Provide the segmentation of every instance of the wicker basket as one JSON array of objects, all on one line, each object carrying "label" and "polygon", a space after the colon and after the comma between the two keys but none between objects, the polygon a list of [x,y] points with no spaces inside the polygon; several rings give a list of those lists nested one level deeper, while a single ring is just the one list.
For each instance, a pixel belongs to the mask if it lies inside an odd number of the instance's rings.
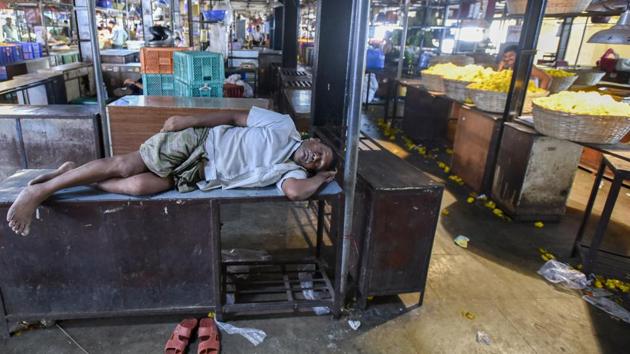
[{"label": "wicker basket", "polygon": [[433,74],[430,74],[422,72],[421,75],[422,79],[421,80],[422,84],[430,91],[439,92],[445,92],[444,81],[442,76]]},{"label": "wicker basket", "polygon": [[[477,107],[481,110],[494,113],[502,113],[505,111],[507,98],[507,93],[503,92],[486,91],[474,89],[468,89],[469,96]],[[532,113],[533,105],[532,101],[534,98],[547,96],[550,93],[546,91],[539,93],[535,93],[527,92],[523,106],[523,113]]]},{"label": "wicker basket", "polygon": [[557,93],[561,91],[564,91],[570,88],[578,78],[577,74],[572,76],[566,77],[552,77],[552,79],[551,83],[549,87],[549,91],[552,93]]},{"label": "wicker basket", "polygon": [[535,129],[542,134],[557,138],[586,143],[615,144],[619,142],[630,130],[630,117],[622,116],[606,116],[584,115],[577,115],[546,109],[534,104],[533,116]]},{"label": "wicker basket", "polygon": [[584,70],[578,70],[573,71],[572,69],[571,71],[576,73],[578,77],[574,83],[574,85],[585,86],[593,86],[597,84],[604,77],[606,73],[602,71]]},{"label": "wicker basket", "polygon": [[468,89],[465,87],[471,83],[467,81],[454,80],[448,79],[444,79],[445,92],[447,96],[457,101],[461,102],[465,102],[468,97]]},{"label": "wicker basket", "polygon": [[[590,4],[592,0],[548,0],[545,12],[545,15],[578,13],[583,12]],[[507,0],[507,7],[509,15],[523,15],[525,12],[528,0]]]}]

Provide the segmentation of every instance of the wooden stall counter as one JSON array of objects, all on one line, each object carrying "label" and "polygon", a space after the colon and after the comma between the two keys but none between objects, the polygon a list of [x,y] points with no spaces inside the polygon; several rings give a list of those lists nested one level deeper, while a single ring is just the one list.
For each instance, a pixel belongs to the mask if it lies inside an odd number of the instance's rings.
[{"label": "wooden stall counter", "polygon": [[125,96],[113,102],[107,106],[110,128],[112,150],[114,155],[124,154],[138,150],[139,146],[150,137],[160,131],[165,120],[172,116],[179,115],[192,115],[220,111],[238,111],[247,112],[254,106],[270,109],[270,102],[266,99],[234,98],[208,98],[186,97],[138,96]]}]

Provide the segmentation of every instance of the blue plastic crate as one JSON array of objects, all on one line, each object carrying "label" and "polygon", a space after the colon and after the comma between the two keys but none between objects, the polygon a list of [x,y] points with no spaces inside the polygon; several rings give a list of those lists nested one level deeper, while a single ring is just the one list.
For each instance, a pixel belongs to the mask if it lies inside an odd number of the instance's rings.
[{"label": "blue plastic crate", "polygon": [[15,45],[7,45],[5,46],[0,46],[0,65],[4,65],[12,63],[18,61],[22,60],[21,48]]},{"label": "blue plastic crate", "polygon": [[188,97],[223,97],[223,83],[187,84],[176,79],[174,87],[175,96]]},{"label": "blue plastic crate", "polygon": [[194,51],[180,51],[174,53],[173,57],[174,65],[174,73],[175,79],[188,84],[222,84],[225,78],[223,57],[221,53],[217,53]]},{"label": "blue plastic crate", "polygon": [[3,81],[8,80],[8,76],[7,74],[6,67],[2,66],[0,66],[0,81]]},{"label": "blue plastic crate", "polygon": [[204,21],[213,22],[217,22],[224,21],[226,14],[226,10],[207,10],[202,12],[204,19]]},{"label": "blue plastic crate", "polygon": [[20,42],[19,45],[21,47],[21,51],[24,59],[29,59],[38,58],[42,57],[42,47],[40,43],[34,42]]},{"label": "blue plastic crate", "polygon": [[174,96],[174,79],[172,74],[142,74],[143,83],[143,94],[146,96]]}]

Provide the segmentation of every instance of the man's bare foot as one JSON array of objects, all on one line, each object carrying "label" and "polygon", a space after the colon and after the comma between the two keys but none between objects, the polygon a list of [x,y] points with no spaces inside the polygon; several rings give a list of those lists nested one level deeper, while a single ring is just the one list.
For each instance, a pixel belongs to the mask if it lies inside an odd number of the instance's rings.
[{"label": "man's bare foot", "polygon": [[43,174],[35,178],[28,182],[28,186],[36,184],[43,183],[56,177],[75,168],[76,164],[71,161],[63,163],[60,167],[53,171],[48,173]]},{"label": "man's bare foot", "polygon": [[13,231],[17,234],[24,236],[28,235],[32,219],[36,209],[47,197],[45,191],[38,185],[26,187],[19,195],[8,211],[6,220]]}]

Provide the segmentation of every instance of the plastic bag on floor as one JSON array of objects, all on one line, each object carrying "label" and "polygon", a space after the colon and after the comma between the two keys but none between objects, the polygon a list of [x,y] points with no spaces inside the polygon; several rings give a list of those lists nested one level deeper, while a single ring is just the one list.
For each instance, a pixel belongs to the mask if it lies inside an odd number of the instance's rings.
[{"label": "plastic bag on floor", "polygon": [[538,273],[550,282],[556,284],[560,284],[570,289],[584,289],[588,284],[585,274],[575,269],[564,263],[554,260],[548,260],[538,271]]},{"label": "plastic bag on floor", "polygon": [[[321,298],[320,294],[313,291],[313,284],[312,277],[311,273],[301,272],[297,274],[300,281],[301,288],[306,288],[302,292],[305,298],[309,300],[317,300]],[[330,313],[330,309],[327,307],[313,307],[313,311],[318,315],[324,315]]]},{"label": "plastic bag on floor", "polygon": [[245,338],[255,346],[257,346],[262,343],[265,339],[267,335],[264,331],[258,329],[250,328],[242,328],[231,325],[227,323],[220,322],[215,319],[215,322],[220,330],[222,330],[228,334],[239,334]]},{"label": "plastic bag on floor", "polygon": [[597,297],[586,295],[585,294],[582,298],[589,303],[594,306],[604,311],[610,315],[623,321],[630,324],[630,312],[618,304],[606,297]]}]

